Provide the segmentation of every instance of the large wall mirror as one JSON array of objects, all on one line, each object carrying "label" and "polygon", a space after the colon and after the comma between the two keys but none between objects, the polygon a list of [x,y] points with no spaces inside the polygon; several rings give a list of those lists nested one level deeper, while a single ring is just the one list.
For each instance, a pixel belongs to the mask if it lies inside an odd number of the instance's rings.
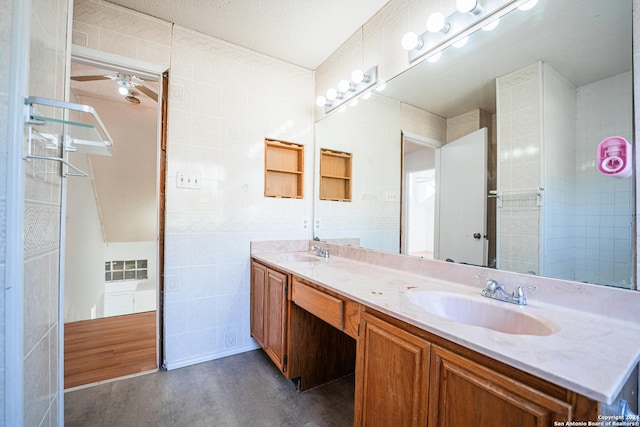
[{"label": "large wall mirror", "polygon": [[[320,239],[359,238],[362,247],[578,281],[628,288],[633,286],[634,221],[633,216],[634,197],[632,177],[602,172],[597,146],[607,137],[618,136],[633,144],[632,73],[632,0],[540,0],[531,11],[514,11],[502,18],[496,30],[474,32],[464,47],[446,49],[437,63],[423,61],[388,82],[385,89],[343,112],[334,112],[316,122],[316,177],[320,148],[352,153],[352,198],[350,202],[319,200],[317,181],[314,197],[314,236]],[[473,195],[459,195],[457,188],[470,188],[468,182],[481,183]],[[465,156],[481,163],[480,171],[460,161]],[[467,155],[475,144],[483,144],[479,155]]]}]

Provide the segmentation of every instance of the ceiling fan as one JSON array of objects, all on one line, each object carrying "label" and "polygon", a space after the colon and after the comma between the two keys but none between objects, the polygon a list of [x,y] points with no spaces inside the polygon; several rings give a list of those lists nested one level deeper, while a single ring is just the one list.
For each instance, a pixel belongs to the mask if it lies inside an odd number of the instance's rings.
[{"label": "ceiling fan", "polygon": [[138,90],[157,102],[158,101],[158,97],[157,93],[144,85],[144,80],[134,75],[117,72],[115,75],[96,75],[76,76],[72,76],[71,80],[82,82],[88,81],[107,80],[112,80],[116,82],[119,91],[124,97],[129,96],[132,89]]}]

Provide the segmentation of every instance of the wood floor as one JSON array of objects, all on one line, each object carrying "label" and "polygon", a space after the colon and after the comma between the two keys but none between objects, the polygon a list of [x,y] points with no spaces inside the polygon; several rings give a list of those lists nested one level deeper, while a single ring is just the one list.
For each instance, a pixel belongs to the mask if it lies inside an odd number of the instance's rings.
[{"label": "wood floor", "polygon": [[156,311],[90,320],[66,323],[64,333],[64,385],[65,389],[147,371],[157,369],[156,342]]}]

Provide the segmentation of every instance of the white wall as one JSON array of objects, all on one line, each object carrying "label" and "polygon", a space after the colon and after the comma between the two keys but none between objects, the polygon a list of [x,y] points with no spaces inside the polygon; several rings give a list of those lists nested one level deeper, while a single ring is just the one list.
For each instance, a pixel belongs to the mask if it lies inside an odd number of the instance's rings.
[{"label": "white wall", "polygon": [[576,259],[575,222],[576,174],[575,170],[576,154],[576,97],[575,86],[546,63],[542,64],[543,136],[541,144],[544,171],[540,185],[544,187],[542,222],[541,227],[541,265],[539,274],[550,277],[574,280]]},{"label": "white wall", "polygon": [[[321,239],[359,237],[363,247],[393,252],[399,252],[400,173],[401,107],[399,102],[373,94],[370,99],[359,102],[357,106],[342,112],[336,112],[320,121],[316,125],[315,170],[319,170],[319,149],[327,149],[352,153],[352,198],[350,202],[341,202],[325,200],[315,200],[315,220],[320,222],[320,229],[314,225],[314,235]],[[314,194],[319,194],[319,183],[316,181]],[[388,159],[398,159],[394,164]]]},{"label": "white wall", "polygon": [[[104,270],[105,248],[102,228],[92,181],[94,177],[73,177],[68,180],[67,214],[66,219],[67,234],[66,239],[64,320],[68,322],[90,319],[92,306],[97,306],[97,317],[103,317],[104,283]],[[85,171],[91,171],[88,156],[76,153],[72,158],[73,164]]]}]

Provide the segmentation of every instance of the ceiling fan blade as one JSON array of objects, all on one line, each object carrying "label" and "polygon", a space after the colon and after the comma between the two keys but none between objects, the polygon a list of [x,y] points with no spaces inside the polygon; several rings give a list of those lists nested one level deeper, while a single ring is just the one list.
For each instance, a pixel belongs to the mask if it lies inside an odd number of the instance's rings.
[{"label": "ceiling fan blade", "polygon": [[143,93],[152,99],[157,102],[158,101],[158,97],[157,93],[143,85],[138,85],[137,84],[136,89]]},{"label": "ceiling fan blade", "polygon": [[87,81],[106,80],[113,79],[113,78],[109,76],[99,75],[88,75],[86,76],[73,76],[72,75],[71,80],[80,81]]}]

